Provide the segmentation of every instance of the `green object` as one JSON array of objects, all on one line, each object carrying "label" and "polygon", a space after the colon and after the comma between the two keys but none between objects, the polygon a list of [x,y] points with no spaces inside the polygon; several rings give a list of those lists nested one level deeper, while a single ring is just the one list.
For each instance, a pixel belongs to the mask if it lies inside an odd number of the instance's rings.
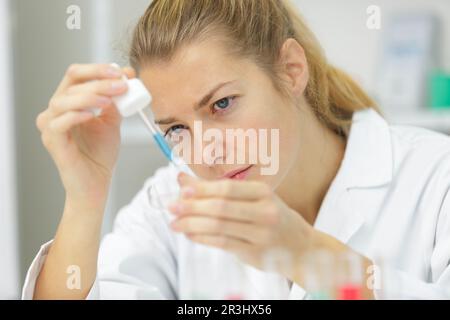
[{"label": "green object", "polygon": [[431,75],[430,85],[430,89],[431,107],[435,109],[450,109],[450,75],[442,72],[438,72]]},{"label": "green object", "polygon": [[313,292],[310,294],[310,298],[313,300],[330,300],[331,298],[328,293],[329,292],[323,291],[315,291],[317,292]]}]

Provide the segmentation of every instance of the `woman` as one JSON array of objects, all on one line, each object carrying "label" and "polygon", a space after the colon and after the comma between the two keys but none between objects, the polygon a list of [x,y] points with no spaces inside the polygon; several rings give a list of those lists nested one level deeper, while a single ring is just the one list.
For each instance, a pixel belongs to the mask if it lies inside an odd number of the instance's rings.
[{"label": "woman", "polygon": [[[281,248],[293,258],[291,267],[276,269],[286,285],[287,298],[303,298],[307,274],[297,262],[304,253],[325,250],[333,253],[358,255],[368,271],[380,255],[386,260],[379,276],[396,289],[393,298],[450,298],[450,140],[445,136],[419,129],[389,126],[378,113],[372,100],[349,77],[329,64],[315,38],[292,7],[286,1],[270,0],[167,1],[155,0],[137,24],[131,48],[131,62],[154,99],[152,106],[157,122],[168,138],[183,132],[191,133],[195,121],[201,121],[204,128],[279,129],[279,170],[274,175],[261,175],[261,164],[230,164],[225,161],[231,151],[224,141],[222,158],[207,164],[193,164],[191,168],[199,178],[182,175],[173,167],[161,168],[145,185],[141,192],[118,214],[113,232],[106,236],[99,249],[101,223],[120,143],[119,128],[121,119],[111,99],[126,92],[126,84],[119,80],[122,75],[135,76],[133,69],[117,70],[108,65],[72,65],[45,110],[37,119],[43,142],[57,165],[66,193],[65,208],[54,241],[43,246],[28,273],[23,298],[47,299],[58,298],[82,299],[87,298],[188,298],[190,273],[202,268],[208,281],[208,268],[191,258],[200,243],[203,255],[211,254],[210,248],[218,248],[245,262],[263,295],[272,288],[265,273],[258,273],[265,255],[274,248]],[[181,187],[180,199],[170,206],[170,213],[162,213],[148,201],[148,188],[176,192]],[[79,267],[82,283],[75,291],[66,283],[70,266]],[[375,287],[364,287],[364,298],[380,298]],[[103,113],[97,118],[85,110],[92,105],[100,107]],[[368,272],[362,283],[374,280]]]}]

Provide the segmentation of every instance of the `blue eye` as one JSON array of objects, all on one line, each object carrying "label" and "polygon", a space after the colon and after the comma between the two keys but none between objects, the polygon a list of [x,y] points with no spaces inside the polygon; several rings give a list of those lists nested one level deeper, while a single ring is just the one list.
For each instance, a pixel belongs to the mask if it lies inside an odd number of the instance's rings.
[{"label": "blue eye", "polygon": [[[224,110],[230,107],[231,103],[233,99],[232,97],[228,97],[223,99],[222,99],[218,101],[214,104],[215,110],[218,111]],[[217,110],[218,108],[220,110]],[[217,109],[216,108],[217,106]]]},{"label": "blue eye", "polygon": [[174,126],[173,126],[166,131],[164,137],[170,136],[174,134],[180,134],[182,130],[186,129],[186,127],[182,125],[176,125]]}]

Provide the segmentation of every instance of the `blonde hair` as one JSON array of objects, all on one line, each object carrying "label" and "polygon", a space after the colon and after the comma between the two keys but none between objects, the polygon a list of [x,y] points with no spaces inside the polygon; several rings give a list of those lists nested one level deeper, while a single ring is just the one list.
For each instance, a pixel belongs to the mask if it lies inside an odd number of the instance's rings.
[{"label": "blonde hair", "polygon": [[310,77],[305,92],[305,98],[318,118],[327,126],[338,134],[346,136],[349,130],[353,112],[370,107],[378,111],[374,101],[347,74],[328,63],[325,55],[318,41],[289,0],[154,0],[139,21],[133,35],[130,52],[130,64],[138,70],[143,64],[153,61],[169,61],[182,46],[212,35],[222,35],[224,41],[229,41],[234,54],[239,57],[252,58],[271,78],[276,88],[283,92],[282,84],[277,76],[279,68],[277,64],[281,47],[287,39],[293,38],[303,47],[308,64]]}]

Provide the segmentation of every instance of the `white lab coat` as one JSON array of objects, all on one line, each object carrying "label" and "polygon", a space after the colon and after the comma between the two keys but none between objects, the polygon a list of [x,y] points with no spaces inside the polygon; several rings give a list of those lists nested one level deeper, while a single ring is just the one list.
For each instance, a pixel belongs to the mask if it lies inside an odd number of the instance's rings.
[{"label": "white lab coat", "polygon": [[[377,113],[370,109],[355,113],[343,162],[322,204],[314,227],[333,236],[383,267],[380,274],[386,289],[382,296],[375,292],[377,298],[434,299],[450,299],[450,138],[424,129],[388,125]],[[210,278],[209,266],[203,262],[208,255],[216,254],[222,266],[228,264],[232,256],[225,253],[220,257],[221,251],[193,244],[182,235],[171,232],[168,225],[170,214],[154,208],[149,204],[148,189],[152,185],[159,189],[177,193],[176,168],[169,166],[159,170],[147,182],[129,205],[120,210],[115,222],[113,231],[103,239],[99,254],[97,279],[89,294],[88,299],[179,299],[190,298],[192,274],[201,272],[204,276],[201,283],[211,284],[218,279]],[[303,289],[294,283],[291,287],[286,280],[247,266],[245,271],[252,286],[253,299],[270,298],[270,293],[275,286],[284,290],[285,297],[291,299],[302,299],[308,296]],[[28,271],[23,290],[23,299],[32,299],[35,282],[51,242],[43,245]],[[229,268],[226,277],[232,278],[234,269]]]}]

